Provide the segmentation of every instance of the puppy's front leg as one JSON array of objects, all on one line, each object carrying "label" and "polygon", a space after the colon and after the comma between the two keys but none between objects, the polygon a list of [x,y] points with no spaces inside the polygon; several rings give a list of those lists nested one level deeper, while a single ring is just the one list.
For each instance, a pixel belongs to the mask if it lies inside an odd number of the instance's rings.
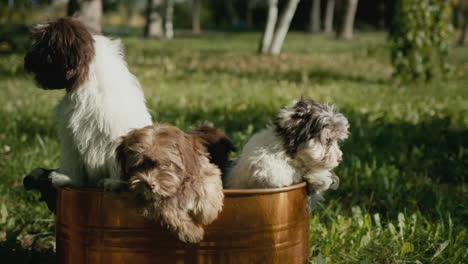
[{"label": "puppy's front leg", "polygon": [[304,177],[304,179],[308,182],[309,186],[309,188],[312,188],[315,192],[319,193],[324,191],[330,188],[330,187],[333,183],[333,180],[331,172],[326,170],[322,170],[320,171],[316,171],[307,173]]},{"label": "puppy's front leg", "polygon": [[161,215],[163,222],[167,224],[172,231],[177,234],[178,238],[183,242],[196,243],[200,242],[203,238],[204,231],[201,225],[195,224],[192,218],[184,211],[179,208],[171,206],[164,206],[161,211]]},{"label": "puppy's front leg", "polygon": [[212,164],[208,164],[202,168],[201,173],[204,177],[203,176],[203,181],[199,184],[197,193],[204,195],[195,201],[195,205],[192,213],[193,217],[197,222],[205,225],[209,224],[214,221],[217,217],[222,208],[223,204],[223,198],[224,196],[222,188],[222,184],[219,169]]},{"label": "puppy's front leg", "polygon": [[60,164],[60,168],[51,172],[49,177],[53,185],[57,188],[64,186],[78,187],[82,187],[86,184],[87,174],[83,163],[78,152],[70,147],[71,149],[61,150]]}]

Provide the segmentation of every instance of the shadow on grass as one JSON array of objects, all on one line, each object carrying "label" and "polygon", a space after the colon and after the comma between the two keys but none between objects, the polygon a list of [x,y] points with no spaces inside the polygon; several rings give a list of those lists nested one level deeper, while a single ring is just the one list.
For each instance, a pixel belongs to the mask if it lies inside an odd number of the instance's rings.
[{"label": "shadow on grass", "polygon": [[9,264],[53,264],[57,263],[55,253],[51,250],[41,251],[37,251],[29,249],[23,249],[20,245],[16,244],[11,245],[9,244],[0,244],[0,256],[2,263]]}]

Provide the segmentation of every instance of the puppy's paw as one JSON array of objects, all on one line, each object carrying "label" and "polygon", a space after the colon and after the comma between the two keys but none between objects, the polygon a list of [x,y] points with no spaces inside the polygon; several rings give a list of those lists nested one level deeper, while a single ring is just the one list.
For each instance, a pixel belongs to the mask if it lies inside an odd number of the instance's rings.
[{"label": "puppy's paw", "polygon": [[333,172],[331,172],[331,176],[330,176],[332,180],[332,184],[330,185],[330,189],[335,190],[337,190],[339,186],[340,182],[340,180],[338,176]]},{"label": "puppy's paw", "polygon": [[327,174],[321,175],[320,177],[316,177],[311,181],[308,182],[310,191],[314,191],[319,193],[324,191],[330,188],[330,187],[333,183],[333,178],[332,180],[331,173],[330,175],[328,171]]},{"label": "puppy's paw", "polygon": [[64,174],[56,172],[57,171],[52,171],[49,177],[54,187],[59,188],[59,187],[68,186],[74,186],[74,182],[73,182],[72,178]]},{"label": "puppy's paw", "polygon": [[204,231],[203,227],[201,225],[197,225],[193,224],[194,225],[190,225],[190,227],[178,230],[177,235],[180,240],[184,242],[191,243],[197,243],[201,241],[203,239]]}]

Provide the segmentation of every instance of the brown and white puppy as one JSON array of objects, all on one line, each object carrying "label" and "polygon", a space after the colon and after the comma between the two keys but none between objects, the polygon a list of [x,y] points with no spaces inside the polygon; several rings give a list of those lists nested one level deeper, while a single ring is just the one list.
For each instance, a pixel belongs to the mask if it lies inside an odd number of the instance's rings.
[{"label": "brown and white puppy", "polygon": [[143,216],[147,218],[160,221],[176,234],[181,241],[195,243],[202,240],[204,231],[202,226],[210,223],[215,220],[222,208],[223,200],[223,193],[220,170],[213,164],[209,162],[207,151],[199,137],[187,134],[173,126],[157,124],[133,130],[123,138],[117,150],[117,157],[121,164],[124,175],[124,180],[128,180],[131,190],[139,199]]},{"label": "brown and white puppy", "polygon": [[236,152],[237,149],[227,135],[221,130],[210,126],[205,125],[203,126],[199,126],[194,128],[187,133],[199,137],[206,148],[209,154],[210,162],[218,166],[224,176],[226,171],[230,164],[230,160],[229,158],[230,152]]},{"label": "brown and white puppy", "polygon": [[[39,87],[46,90],[65,89],[66,92],[56,108],[55,122],[60,143],[60,168],[54,170],[36,169],[25,178],[25,187],[42,190],[43,196],[50,187],[38,188],[48,182],[55,187],[69,186],[76,187],[101,187],[111,190],[121,187],[121,171],[115,155],[115,151],[121,136],[126,135],[131,129],[144,127],[153,123],[146,107],[144,95],[138,80],[129,70],[123,56],[123,48],[120,42],[101,35],[93,35],[83,24],[72,18],[61,18],[34,26],[31,33],[31,46],[24,59],[24,69],[31,73]],[[54,202],[52,197],[49,202]]]}]

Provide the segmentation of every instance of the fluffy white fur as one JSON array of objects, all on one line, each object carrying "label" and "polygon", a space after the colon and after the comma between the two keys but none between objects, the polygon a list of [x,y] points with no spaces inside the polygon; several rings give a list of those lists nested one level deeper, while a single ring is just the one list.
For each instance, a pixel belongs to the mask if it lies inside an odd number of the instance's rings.
[{"label": "fluffy white fur", "polygon": [[119,40],[111,40],[103,36],[93,36],[95,43],[95,57],[90,66],[88,79],[83,85],[67,93],[56,108],[56,120],[61,151],[60,168],[49,175],[55,187],[70,186],[80,187],[84,186],[113,188],[120,182],[121,170],[116,158],[116,150],[119,138],[135,128],[141,128],[152,124],[151,117],[146,107],[144,96],[139,83],[135,76],[130,73],[124,60],[122,46]]},{"label": "fluffy white fur", "polygon": [[[291,107],[286,108],[280,111],[274,125],[270,126],[254,135],[245,145],[239,158],[228,173],[225,183],[226,188],[272,188],[290,186],[305,181],[309,184],[309,189],[316,193],[323,192],[337,182],[337,177],[330,171],[341,162],[343,154],[337,141],[347,139],[349,126],[345,117],[341,114],[334,111],[334,107],[317,103],[310,100],[301,100],[302,104],[297,103]],[[302,136],[306,141],[297,143],[292,154],[287,152],[287,140],[295,140],[295,136]],[[277,127],[285,130],[294,131],[286,136],[282,136]]]},{"label": "fluffy white fur", "polygon": [[236,188],[271,188],[289,186],[303,181],[301,173],[293,168],[294,164],[292,159],[287,156],[280,139],[276,134],[273,127],[268,127],[253,136],[243,148],[241,155],[236,161],[234,165],[228,173],[225,184],[226,187],[231,189]]}]

